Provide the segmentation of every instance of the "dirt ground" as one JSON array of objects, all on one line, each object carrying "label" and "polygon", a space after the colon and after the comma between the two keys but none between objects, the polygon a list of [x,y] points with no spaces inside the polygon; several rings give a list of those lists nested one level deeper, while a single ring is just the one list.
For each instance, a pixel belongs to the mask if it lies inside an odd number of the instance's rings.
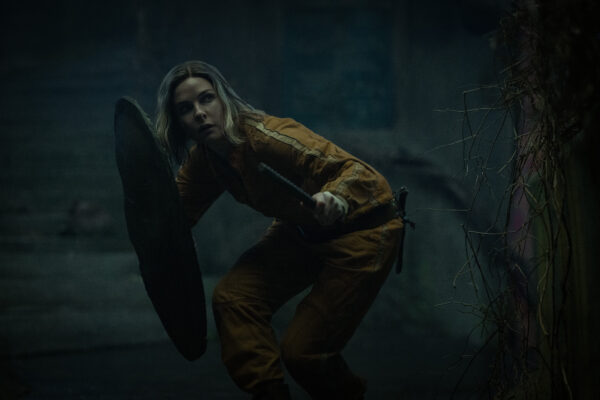
[{"label": "dirt ground", "polygon": [[[14,397],[31,400],[54,399],[84,399],[88,400],[115,399],[247,399],[251,397],[240,391],[229,377],[220,360],[218,342],[214,339],[209,341],[208,350],[202,358],[190,363],[178,354],[171,342],[161,342],[153,344],[98,349],[86,351],[17,357],[10,360],[11,383],[19,382],[26,391],[22,396]],[[450,347],[448,342],[437,341],[433,332],[431,337],[409,338],[400,335],[396,338],[390,337],[390,332],[360,332],[349,344],[345,354],[347,360],[356,371],[368,379],[367,399],[461,399],[478,398],[485,370],[485,359],[479,360],[466,376],[459,388],[454,390],[468,360],[457,355],[463,350],[458,340]],[[293,398],[298,400],[309,399],[308,395],[290,379]]]}]

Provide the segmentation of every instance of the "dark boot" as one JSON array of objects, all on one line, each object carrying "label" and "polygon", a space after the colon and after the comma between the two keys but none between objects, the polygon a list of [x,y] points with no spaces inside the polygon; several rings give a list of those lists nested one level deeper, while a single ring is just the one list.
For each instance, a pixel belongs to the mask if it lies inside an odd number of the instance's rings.
[{"label": "dark boot", "polygon": [[282,382],[272,382],[267,384],[257,393],[252,397],[252,400],[291,400],[291,397],[288,385]]}]

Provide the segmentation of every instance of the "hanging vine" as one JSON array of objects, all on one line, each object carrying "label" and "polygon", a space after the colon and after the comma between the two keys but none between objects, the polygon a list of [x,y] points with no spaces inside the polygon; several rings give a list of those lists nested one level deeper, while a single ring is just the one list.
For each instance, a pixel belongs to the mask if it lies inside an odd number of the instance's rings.
[{"label": "hanging vine", "polygon": [[[495,343],[497,350],[486,392],[486,396],[501,399],[574,398],[566,361],[569,350],[565,324],[566,306],[569,296],[568,284],[573,268],[572,240],[566,210],[569,183],[565,172],[569,146],[591,132],[590,125],[599,111],[600,71],[597,60],[600,54],[600,7],[596,1],[530,0],[513,3],[512,12],[503,19],[496,39],[505,65],[499,85],[480,89],[497,91],[499,101],[485,109],[503,114],[492,134],[484,128],[491,114],[486,112],[477,126],[472,122],[473,110],[466,105],[471,93],[465,93],[464,137],[470,141],[464,148],[465,172],[475,177],[472,211],[482,199],[481,191],[489,184],[490,161],[498,142],[507,139],[512,142],[514,150],[504,166],[495,170],[498,174],[509,173],[505,191],[494,202],[497,224],[484,231],[472,229],[475,214],[464,225],[467,261],[461,272],[471,273],[478,303],[473,307],[481,317],[488,344]],[[484,241],[494,241],[493,251],[482,252]],[[513,129],[506,129],[506,120],[513,121]]]}]

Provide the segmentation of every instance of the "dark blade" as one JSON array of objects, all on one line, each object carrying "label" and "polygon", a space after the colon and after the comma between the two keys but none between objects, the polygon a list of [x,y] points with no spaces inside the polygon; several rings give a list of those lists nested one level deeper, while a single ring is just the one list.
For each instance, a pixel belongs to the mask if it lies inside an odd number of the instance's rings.
[{"label": "dark blade", "polygon": [[267,176],[268,176],[288,193],[295,197],[303,203],[303,205],[307,207],[312,210],[316,207],[316,201],[307,193],[295,184],[261,161],[258,166],[258,171]]}]

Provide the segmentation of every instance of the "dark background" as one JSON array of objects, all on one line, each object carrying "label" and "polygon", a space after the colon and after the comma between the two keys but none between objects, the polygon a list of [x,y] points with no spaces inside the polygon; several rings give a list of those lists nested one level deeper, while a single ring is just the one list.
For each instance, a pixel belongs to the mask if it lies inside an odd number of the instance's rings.
[{"label": "dark background", "polygon": [[[124,224],[121,187],[114,158],[112,125],[114,103],[122,94],[134,97],[152,115],[156,90],[163,76],[175,64],[195,58],[216,65],[242,97],[269,114],[294,118],[380,169],[394,187],[409,186],[408,212],[418,227],[407,234],[404,272],[391,275],[347,350],[351,363],[370,380],[369,398],[448,398],[456,388],[457,397],[473,397],[487,376],[485,351],[461,381],[460,376],[483,341],[479,317],[473,314],[476,282],[462,268],[466,258],[462,226],[472,194],[473,178],[465,169],[464,108],[491,103],[495,95],[486,90],[467,91],[497,82],[493,36],[506,1],[279,1],[149,2],[125,0],[87,3],[61,1],[38,4],[12,2],[1,14],[0,181],[0,349],[6,394],[28,387],[30,398],[244,398],[229,379],[218,357],[218,339],[209,313],[209,352],[195,364],[184,361],[170,344],[145,294]],[[194,230],[208,297],[217,280],[268,225],[270,220],[235,202],[226,194],[214,205]],[[489,162],[490,171],[497,171],[512,152],[510,143],[500,143]],[[293,312],[294,301],[277,315],[274,324],[280,333]],[[493,226],[495,209],[475,211],[479,226]],[[486,197],[503,190],[503,175],[492,173]],[[483,112],[471,113],[475,126]],[[292,387],[299,398],[307,395]],[[494,117],[486,128],[495,129]]]}]

